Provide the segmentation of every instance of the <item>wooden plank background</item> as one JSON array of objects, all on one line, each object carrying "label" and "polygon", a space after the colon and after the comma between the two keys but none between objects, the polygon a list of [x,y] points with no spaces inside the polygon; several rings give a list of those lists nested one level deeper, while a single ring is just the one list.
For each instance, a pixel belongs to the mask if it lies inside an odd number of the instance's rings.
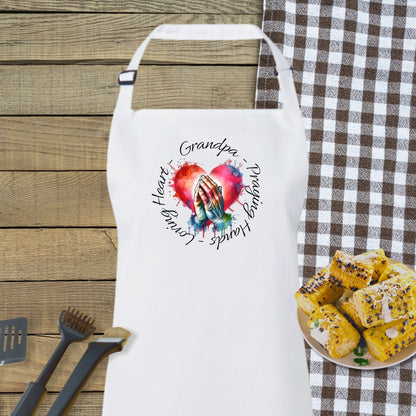
[{"label": "wooden plank background", "polygon": [[[107,0],[25,0],[0,0],[0,247],[0,320],[24,316],[29,318],[28,358],[22,363],[0,367],[0,416],[9,415],[28,383],[34,381],[59,341],[56,320],[61,310],[71,305],[96,318],[97,328],[96,337],[112,324],[117,248],[117,235],[106,183],[106,155],[111,118],[118,92],[117,74],[126,67],[134,51],[155,26],[165,23],[251,23],[261,26],[262,1],[140,0],[111,1]],[[257,41],[227,42],[182,42],[152,41],[144,56],[134,94],[134,108],[252,108],[254,103],[256,69],[259,45]],[[88,416],[101,415],[106,363],[102,363],[87,385],[70,414]],[[85,349],[85,342],[70,347],[48,386],[49,393],[37,414],[45,414]]]}]

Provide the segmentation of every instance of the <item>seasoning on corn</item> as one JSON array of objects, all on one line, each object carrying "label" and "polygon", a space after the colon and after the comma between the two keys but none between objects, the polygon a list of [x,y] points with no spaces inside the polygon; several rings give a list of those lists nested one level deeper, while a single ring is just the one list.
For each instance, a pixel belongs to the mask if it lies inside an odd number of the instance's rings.
[{"label": "seasoning on corn", "polygon": [[382,274],[379,279],[378,282],[382,282],[392,277],[399,276],[404,277],[402,278],[407,278],[416,280],[416,271],[412,269],[406,265],[402,263],[393,263],[388,266]]},{"label": "seasoning on corn", "polygon": [[374,272],[372,277],[372,281],[377,283],[382,273],[385,271],[389,264],[388,259],[385,254],[384,250],[380,248],[376,250],[371,251],[358,255],[354,257],[355,261],[367,264],[373,266]]},{"label": "seasoning on corn", "polygon": [[298,304],[299,308],[309,315],[311,314],[313,310],[321,306],[329,303],[333,303],[339,299],[344,290],[342,287],[335,282],[331,280],[328,268],[323,268],[296,292],[295,297]]},{"label": "seasoning on corn", "polygon": [[363,332],[363,336],[367,344],[368,349],[372,356],[380,361],[384,361],[393,356],[405,348],[416,342],[416,317],[412,314],[407,317],[388,323],[367,329]]},{"label": "seasoning on corn", "polygon": [[374,272],[374,267],[367,262],[356,258],[342,251],[338,250],[335,254],[330,265],[329,271],[332,278],[342,286],[351,290],[354,291],[361,289],[369,285],[372,279]]},{"label": "seasoning on corn", "polygon": [[348,354],[356,348],[360,340],[360,334],[338,309],[333,305],[328,304],[314,310],[310,316],[307,324],[310,331],[311,336],[319,342],[328,352],[333,358],[342,358]]},{"label": "seasoning on corn", "polygon": [[352,300],[355,309],[363,325],[367,328],[391,322],[397,319],[403,318],[414,311],[416,307],[415,297],[416,295],[416,281],[400,278],[396,276],[379,283],[370,286],[354,292]]},{"label": "seasoning on corn", "polygon": [[361,332],[366,328],[363,326],[360,318],[356,311],[352,302],[352,298],[348,298],[348,299],[343,301],[338,304],[338,307],[343,314],[350,318],[357,329]]}]

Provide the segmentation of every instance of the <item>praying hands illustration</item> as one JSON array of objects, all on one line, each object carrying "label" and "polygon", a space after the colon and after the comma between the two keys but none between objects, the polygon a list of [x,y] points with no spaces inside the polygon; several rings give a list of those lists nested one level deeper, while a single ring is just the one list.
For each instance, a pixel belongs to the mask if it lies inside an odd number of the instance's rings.
[{"label": "praying hands illustration", "polygon": [[194,189],[194,199],[195,215],[191,219],[191,224],[197,229],[203,229],[209,220],[213,225],[215,230],[225,230],[231,222],[231,214],[224,213],[224,199],[222,193],[222,187],[217,184],[212,178],[207,175],[201,175]]}]

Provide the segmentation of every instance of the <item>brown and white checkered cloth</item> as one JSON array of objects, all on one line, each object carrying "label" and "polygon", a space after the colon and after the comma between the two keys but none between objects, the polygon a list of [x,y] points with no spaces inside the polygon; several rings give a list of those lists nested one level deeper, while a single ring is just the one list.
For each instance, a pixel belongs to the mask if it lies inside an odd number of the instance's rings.
[{"label": "brown and white checkered cloth", "polygon": [[[341,249],[353,254],[382,247],[389,256],[415,267],[416,211],[416,83],[415,62],[416,38],[416,1],[325,1],[265,0],[263,29],[280,48],[293,67],[295,81],[309,145],[310,164],[308,194],[299,234],[299,253],[300,273],[304,281],[329,262],[336,249]],[[318,416],[370,415],[377,416],[416,416],[416,357],[389,369],[360,371],[338,366],[321,358],[307,347],[314,414]],[[273,62],[266,44],[261,45],[256,108],[276,107],[278,86],[273,71]]]}]

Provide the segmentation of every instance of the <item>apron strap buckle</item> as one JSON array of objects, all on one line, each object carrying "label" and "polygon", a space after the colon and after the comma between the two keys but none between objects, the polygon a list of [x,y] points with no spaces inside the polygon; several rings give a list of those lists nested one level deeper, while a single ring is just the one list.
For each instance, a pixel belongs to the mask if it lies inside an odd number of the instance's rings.
[{"label": "apron strap buckle", "polygon": [[[284,70],[290,70],[292,73],[293,76],[294,71],[292,66],[288,67],[290,68],[285,69],[281,69],[281,71]],[[274,75],[277,76],[279,75],[279,73],[276,67],[274,67]]]},{"label": "apron strap buckle", "polygon": [[125,70],[119,74],[118,81],[119,85],[134,85],[136,78],[137,74],[137,70]]}]

